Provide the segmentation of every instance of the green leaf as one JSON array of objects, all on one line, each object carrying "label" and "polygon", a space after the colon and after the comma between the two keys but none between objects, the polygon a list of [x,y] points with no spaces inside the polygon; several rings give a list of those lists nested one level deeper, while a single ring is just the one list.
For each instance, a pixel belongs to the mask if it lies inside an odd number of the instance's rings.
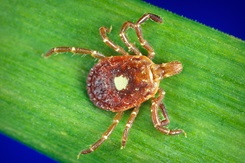
[{"label": "green leaf", "polygon": [[[243,162],[245,158],[244,147],[244,132],[245,120],[244,116],[245,96],[245,42],[238,39],[177,15],[136,0],[116,1],[28,1],[5,1],[0,4],[0,45],[0,131],[5,134],[61,162],[154,162]],[[120,150],[122,133],[131,111],[126,111],[121,121],[109,139],[97,150],[90,154],[81,156],[80,160],[76,161],[76,156],[79,151],[88,147],[98,139],[111,123],[115,113],[105,111],[95,107],[89,99],[86,90],[86,77],[91,67],[98,62],[88,55],[83,57],[77,56],[67,53],[45,59],[40,56],[54,46],[71,46],[87,48],[100,51],[107,56],[119,55],[103,43],[98,30],[100,26],[113,27],[109,37],[115,42],[126,49],[119,36],[119,32],[122,25],[127,20],[135,22],[146,12],[152,12],[164,18],[164,24],[147,21],[142,27],[144,36],[155,49],[156,55],[153,61],[157,63],[168,62],[175,60],[181,61],[184,67],[182,74],[164,79],[161,83],[161,87],[167,92],[164,101],[171,120],[169,128],[173,129],[178,128],[184,129],[188,135],[187,139],[183,135],[175,136],[165,136],[155,129],[151,121],[149,101],[143,104],[129,134],[126,149]],[[134,32],[130,29],[129,36],[140,47]]]}]

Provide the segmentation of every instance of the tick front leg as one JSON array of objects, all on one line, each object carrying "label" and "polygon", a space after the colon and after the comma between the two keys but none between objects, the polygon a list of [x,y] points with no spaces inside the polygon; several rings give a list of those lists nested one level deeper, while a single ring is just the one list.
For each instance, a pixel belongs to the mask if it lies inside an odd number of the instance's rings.
[{"label": "tick front leg", "polygon": [[143,38],[142,31],[140,25],[149,19],[150,19],[156,22],[161,23],[162,23],[162,19],[158,16],[154,14],[148,13],[149,14],[145,14],[139,19],[135,25],[136,34],[137,34],[139,41],[144,48],[148,51],[148,58],[153,59],[155,54],[154,50],[147,41]]},{"label": "tick front leg", "polygon": [[133,44],[129,42],[128,38],[125,33],[129,28],[131,28],[135,29],[135,24],[134,24],[131,22],[128,21],[124,23],[122,27],[120,32],[120,36],[122,40],[128,48],[128,49],[134,53],[134,54],[138,55],[142,55],[138,48]]},{"label": "tick front leg", "polygon": [[107,36],[106,33],[110,33],[111,29],[105,28],[106,27],[102,27],[98,30],[100,30],[100,34],[102,38],[104,43],[108,46],[115,50],[117,52],[123,55],[128,55],[128,53],[121,47],[112,42]]},{"label": "tick front leg", "polygon": [[101,59],[105,57],[104,55],[96,51],[91,50],[82,48],[70,47],[57,47],[53,48],[46,53],[45,56],[45,57],[49,57],[50,56],[54,53],[70,52],[78,54],[89,54],[93,57],[96,58]]},{"label": "tick front leg", "polygon": [[122,140],[122,144],[121,149],[125,148],[126,142],[128,137],[128,133],[130,129],[131,128],[133,123],[135,119],[138,114],[140,106],[136,106],[138,107],[135,107],[130,116],[126,125],[123,135]]},{"label": "tick front leg", "polygon": [[[169,117],[168,117],[166,109],[162,101],[164,97],[165,93],[162,89],[159,89],[158,92],[159,96],[156,98],[152,99],[151,114],[152,112],[152,120],[155,128],[161,132],[168,135],[175,135],[183,133],[186,137],[186,133],[182,130],[181,129],[171,130],[165,127],[166,126],[170,123]],[[165,119],[164,120],[160,120],[160,118],[158,114],[158,108],[159,106]]]},{"label": "tick front leg", "polygon": [[107,132],[104,132],[102,136],[98,141],[91,145],[89,149],[83,150],[80,152],[79,153],[77,157],[79,160],[80,155],[83,154],[87,154],[92,152],[98,148],[110,135],[113,131],[115,127],[116,127],[120,120],[123,114],[123,112],[118,112],[115,117],[114,116],[113,122],[110,127],[105,131]]}]

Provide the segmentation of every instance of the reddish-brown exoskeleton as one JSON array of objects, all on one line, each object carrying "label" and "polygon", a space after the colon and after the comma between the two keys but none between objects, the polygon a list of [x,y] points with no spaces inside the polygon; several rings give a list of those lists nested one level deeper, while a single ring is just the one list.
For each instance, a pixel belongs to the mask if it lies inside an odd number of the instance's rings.
[{"label": "reddish-brown exoskeleton", "polygon": [[[185,132],[181,129],[171,130],[165,127],[170,123],[165,107],[162,101],[164,97],[165,93],[159,86],[160,81],[164,78],[180,73],[182,70],[182,65],[179,61],[175,61],[167,63],[157,64],[153,63],[152,60],[155,54],[153,49],[143,37],[140,25],[149,19],[162,24],[162,20],[159,16],[149,13],[144,15],[135,23],[133,23],[128,21],[124,23],[121,29],[120,34],[121,39],[126,45],[135,55],[130,55],[122,48],[111,41],[106,34],[110,33],[110,29],[103,27],[100,28],[100,34],[104,43],[123,56],[116,56],[106,57],[102,54],[96,51],[82,48],[70,47],[59,47],[53,48],[45,54],[48,58],[52,53],[69,52],[80,54],[89,54],[93,57],[99,59],[99,62],[91,69],[87,79],[87,88],[89,97],[94,104],[100,108],[109,111],[116,112],[116,114],[111,125],[97,142],[96,142],[88,149],[79,152],[78,157],[79,159],[80,154],[85,154],[90,153],[97,149],[110,135],[122,117],[124,111],[134,108],[129,118],[124,131],[122,139],[122,148],[125,147],[129,131],[139,111],[141,104],[150,98],[152,102],[151,107],[151,116],[155,128],[161,132],[168,135],[176,135]],[[148,56],[143,56],[136,46],[129,41],[125,33],[130,28],[134,29],[142,46],[148,51]],[[165,120],[160,120],[158,111],[159,107]],[[154,96],[158,93],[158,97]]]}]

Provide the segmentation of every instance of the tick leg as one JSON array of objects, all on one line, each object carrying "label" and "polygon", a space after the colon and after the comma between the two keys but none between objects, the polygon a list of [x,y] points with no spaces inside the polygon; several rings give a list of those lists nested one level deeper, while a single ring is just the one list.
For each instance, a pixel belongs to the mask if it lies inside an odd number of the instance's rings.
[{"label": "tick leg", "polygon": [[[170,121],[165,108],[164,103],[163,105],[162,101],[164,97],[165,93],[162,89],[159,89],[158,92],[159,96],[156,98],[152,99],[151,114],[152,112],[152,120],[155,128],[161,132],[168,135],[175,135],[183,133],[184,133],[186,137],[186,135],[184,131],[180,129],[172,130],[169,129],[164,126],[168,125],[170,122]],[[165,119],[164,120],[160,120],[160,118],[158,114],[158,108],[159,106]]]},{"label": "tick leg", "polygon": [[87,154],[92,152],[98,148],[110,135],[113,131],[116,126],[119,122],[123,114],[123,112],[118,112],[115,117],[114,116],[113,122],[109,128],[105,131],[100,139],[93,144],[91,145],[89,149],[83,150],[80,152],[79,153],[77,157],[79,160],[80,155],[83,154]]},{"label": "tick leg", "polygon": [[148,13],[149,14],[145,14],[139,19],[135,25],[136,34],[137,34],[139,41],[144,48],[148,51],[148,58],[153,59],[155,54],[154,50],[147,41],[143,38],[142,31],[140,25],[149,19],[150,19],[156,22],[161,23],[162,23],[162,19],[158,16],[154,14]]},{"label": "tick leg", "polygon": [[50,56],[54,53],[70,52],[78,54],[89,54],[93,57],[96,58],[101,59],[105,57],[104,55],[96,51],[91,50],[82,48],[70,47],[57,47],[53,48],[46,53],[45,56],[45,57],[49,57]]},{"label": "tick leg", "polygon": [[126,125],[123,135],[122,140],[122,144],[121,149],[125,148],[126,142],[128,137],[128,133],[130,129],[131,128],[134,121],[139,111],[140,106],[136,106],[138,107],[135,107],[130,116]]},{"label": "tick leg", "polygon": [[110,29],[103,27],[102,27],[98,30],[100,30],[100,34],[102,38],[104,43],[108,46],[115,50],[117,52],[123,55],[128,55],[128,53],[121,47],[112,42],[107,36],[106,33],[110,33],[111,29],[110,27]]},{"label": "tick leg", "polygon": [[134,54],[138,55],[142,55],[138,48],[133,44],[129,42],[128,38],[125,33],[125,31],[129,29],[130,28],[136,29],[135,28],[135,24],[134,24],[131,22],[128,21],[124,23],[122,27],[120,32],[120,36],[122,40],[128,48],[128,49],[134,53]]}]

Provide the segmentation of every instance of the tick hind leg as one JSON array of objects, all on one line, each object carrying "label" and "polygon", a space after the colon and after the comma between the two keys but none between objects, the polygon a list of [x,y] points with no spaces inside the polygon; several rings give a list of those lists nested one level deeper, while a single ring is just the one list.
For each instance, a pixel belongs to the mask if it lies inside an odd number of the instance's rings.
[{"label": "tick hind leg", "polygon": [[[162,101],[164,97],[165,93],[162,89],[159,89],[158,92],[159,96],[158,97],[153,99],[152,102],[151,110],[152,116],[152,120],[155,128],[161,132],[168,135],[175,135],[183,133],[186,137],[186,133],[182,130],[181,129],[171,130],[165,127],[166,126],[170,123],[170,121],[166,111],[166,109]],[[165,119],[161,121],[158,113],[158,107],[160,107],[162,114]]]},{"label": "tick hind leg", "polygon": [[98,30],[100,30],[100,34],[102,38],[104,43],[108,46],[115,50],[117,52],[123,55],[128,55],[128,53],[121,47],[117,45],[109,39],[107,35],[106,34],[106,33],[110,33],[111,29],[111,28],[109,29],[105,27],[102,27]]},{"label": "tick hind leg", "polygon": [[154,14],[148,13],[149,14],[144,14],[134,25],[132,22],[128,22],[130,21],[124,23],[121,29],[120,36],[122,40],[126,45],[129,49],[129,50],[133,51],[136,55],[141,55],[141,54],[138,49],[133,45],[135,44],[130,43],[125,33],[125,32],[128,28],[132,28],[135,29],[137,35],[140,43],[148,52],[148,58],[153,59],[155,54],[154,51],[154,50],[149,44],[143,37],[142,32],[140,25],[146,21],[146,20],[150,19],[156,22],[161,23],[162,23],[162,19],[158,16]]},{"label": "tick hind leg", "polygon": [[80,152],[79,153],[77,157],[79,160],[80,155],[83,154],[87,154],[92,152],[98,148],[110,135],[113,131],[115,127],[116,127],[120,120],[123,114],[123,112],[118,112],[115,117],[114,116],[113,122],[109,128],[103,133],[101,138],[93,144],[91,145],[89,149],[83,150]]},{"label": "tick hind leg", "polygon": [[135,119],[138,114],[140,106],[136,106],[138,107],[135,107],[130,116],[126,125],[123,135],[122,140],[122,144],[121,149],[125,148],[126,142],[128,137],[128,133],[130,129],[131,128],[133,123]]},{"label": "tick hind leg", "polygon": [[49,57],[50,56],[54,53],[70,52],[77,54],[89,54],[93,57],[96,58],[101,59],[105,57],[104,55],[96,51],[91,50],[82,48],[70,47],[57,47],[53,48],[46,53],[45,56],[45,57]]}]

